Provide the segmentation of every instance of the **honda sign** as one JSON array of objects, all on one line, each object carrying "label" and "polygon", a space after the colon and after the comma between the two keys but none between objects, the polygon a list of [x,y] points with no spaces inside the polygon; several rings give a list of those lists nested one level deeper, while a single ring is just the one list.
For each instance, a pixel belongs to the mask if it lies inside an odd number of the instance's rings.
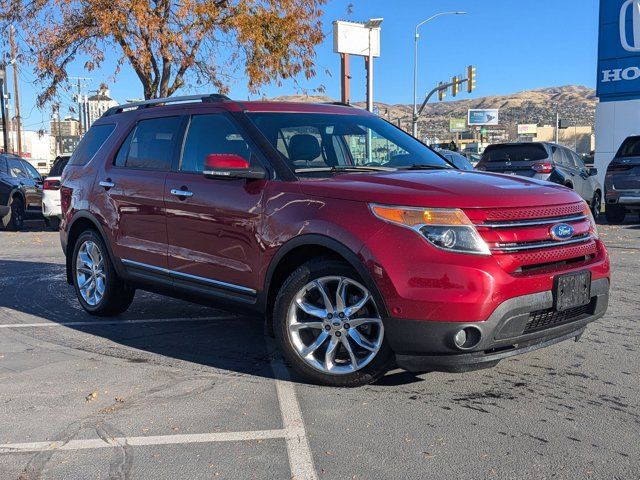
[{"label": "honda sign", "polygon": [[640,98],[640,0],[601,0],[600,9],[598,76],[597,94],[602,102],[608,101]]}]

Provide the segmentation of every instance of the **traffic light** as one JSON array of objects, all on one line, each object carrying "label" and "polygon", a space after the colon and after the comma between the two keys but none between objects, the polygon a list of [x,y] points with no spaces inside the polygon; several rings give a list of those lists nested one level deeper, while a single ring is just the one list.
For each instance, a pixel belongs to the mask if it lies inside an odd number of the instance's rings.
[{"label": "traffic light", "polygon": [[467,67],[467,92],[470,93],[476,88],[476,68],[472,65],[471,65]]},{"label": "traffic light", "polygon": [[454,97],[458,94],[459,90],[459,80],[457,76],[455,76],[452,78],[452,82],[451,91],[452,97]]},{"label": "traffic light", "polygon": [[[441,86],[438,91],[438,97],[439,101],[443,101],[443,100],[446,96],[446,88],[442,88]],[[443,82],[439,82],[439,86],[443,85]]]}]

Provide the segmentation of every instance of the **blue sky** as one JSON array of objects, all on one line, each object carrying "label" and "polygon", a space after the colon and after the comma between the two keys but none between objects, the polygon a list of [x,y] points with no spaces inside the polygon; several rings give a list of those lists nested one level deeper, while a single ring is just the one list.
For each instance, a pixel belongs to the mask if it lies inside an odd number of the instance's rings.
[{"label": "blue sky", "polygon": [[[340,97],[339,77],[340,69],[339,56],[332,51],[331,22],[336,19],[359,21],[383,16],[381,57],[375,63],[375,100],[387,103],[408,103],[412,102],[413,56],[413,30],[416,23],[440,11],[464,10],[468,15],[439,17],[421,28],[419,59],[419,93],[429,89],[439,81],[461,72],[467,64],[476,64],[478,88],[471,97],[500,94],[542,87],[576,84],[594,87],[596,78],[598,0],[330,0],[324,15],[326,39],[317,49],[317,76],[309,81],[299,80],[305,88],[326,87],[326,93],[336,99]],[[93,79],[88,88],[95,90],[101,81],[109,81],[114,99],[121,100],[143,96],[140,84],[132,71],[126,69],[119,75],[115,84],[110,81],[113,71],[106,67],[99,71],[84,73],[79,63],[70,70],[70,75],[87,76]],[[34,108],[35,89],[30,82],[34,75],[27,70],[22,78],[22,116],[26,129],[36,129],[48,124],[49,112],[40,112]],[[352,58],[352,101],[364,99],[365,93],[364,61],[359,58]],[[263,91],[268,97],[295,93],[293,82],[287,82],[282,87],[266,86]],[[246,86],[239,82],[231,87],[231,97],[239,99],[249,99]],[[67,92],[61,99],[63,103],[71,101]],[[347,14],[349,4],[353,5],[351,15]],[[457,98],[468,98],[466,91]]]}]

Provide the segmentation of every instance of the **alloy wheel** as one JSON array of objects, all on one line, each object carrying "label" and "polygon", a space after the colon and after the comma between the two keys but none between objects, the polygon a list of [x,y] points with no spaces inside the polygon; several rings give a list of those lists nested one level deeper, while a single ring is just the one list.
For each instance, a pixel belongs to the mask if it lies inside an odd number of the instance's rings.
[{"label": "alloy wheel", "polygon": [[363,368],[373,360],[382,346],[384,331],[383,323],[371,294],[364,286],[352,279],[342,276],[325,276],[308,283],[295,294],[289,306],[287,318],[287,332],[296,352],[302,360],[313,368],[325,374],[340,375],[352,373]]},{"label": "alloy wheel", "polygon": [[94,306],[98,305],[104,296],[106,278],[104,261],[104,257],[97,244],[91,240],[87,240],[81,246],[78,252],[76,263],[76,281],[78,288],[83,300],[89,305]]}]

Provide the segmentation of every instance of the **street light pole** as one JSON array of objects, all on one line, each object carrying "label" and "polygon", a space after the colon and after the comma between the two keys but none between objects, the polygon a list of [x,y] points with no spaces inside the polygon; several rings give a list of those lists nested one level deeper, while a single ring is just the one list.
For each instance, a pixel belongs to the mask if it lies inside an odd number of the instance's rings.
[{"label": "street light pole", "polygon": [[419,23],[415,26],[414,39],[414,64],[413,99],[413,107],[412,130],[413,136],[417,138],[418,133],[417,98],[417,88],[418,66],[418,45],[419,33],[418,31],[421,26],[438,17],[445,15],[463,15],[467,12],[457,11],[450,11],[448,12],[441,12],[434,15]]}]

